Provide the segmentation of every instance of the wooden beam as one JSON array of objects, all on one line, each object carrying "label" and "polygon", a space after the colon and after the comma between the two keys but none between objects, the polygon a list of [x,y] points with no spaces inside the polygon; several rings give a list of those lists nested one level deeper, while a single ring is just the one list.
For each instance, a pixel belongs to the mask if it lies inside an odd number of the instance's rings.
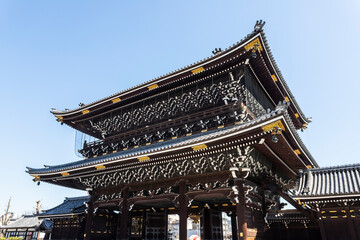
[{"label": "wooden beam", "polygon": [[283,198],[294,207],[302,213],[312,221],[316,223],[318,221],[314,214],[309,210],[304,209],[301,205],[300,205],[292,198],[288,195],[284,193],[279,189],[277,189],[275,193]]}]

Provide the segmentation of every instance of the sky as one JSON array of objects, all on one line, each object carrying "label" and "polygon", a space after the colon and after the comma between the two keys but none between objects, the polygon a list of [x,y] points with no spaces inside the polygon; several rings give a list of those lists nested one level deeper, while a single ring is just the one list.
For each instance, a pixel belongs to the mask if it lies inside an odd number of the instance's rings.
[{"label": "sky", "polygon": [[360,115],[359,47],[360,39],[360,4],[359,0],[331,1],[233,1],[229,0],[135,1],[60,1],[36,0],[32,1],[0,0],[0,153],[0,215],[12,196],[11,210],[19,214],[33,211],[37,200],[41,200],[44,210],[58,205],[67,197],[86,195],[85,192],[43,183],[39,187],[25,171],[26,166],[37,167],[67,163],[77,159],[74,149],[75,143],[75,131],[69,127],[58,123],[49,111],[53,109],[76,108],[80,102],[89,103],[149,80],[210,56],[212,50],[219,47],[223,49],[235,43],[252,31],[256,20],[266,20],[264,29],[274,57],[292,92],[306,116],[312,117],[313,121],[301,136],[306,145],[320,166],[329,166],[359,163],[360,159],[357,154],[360,144],[357,134]]}]

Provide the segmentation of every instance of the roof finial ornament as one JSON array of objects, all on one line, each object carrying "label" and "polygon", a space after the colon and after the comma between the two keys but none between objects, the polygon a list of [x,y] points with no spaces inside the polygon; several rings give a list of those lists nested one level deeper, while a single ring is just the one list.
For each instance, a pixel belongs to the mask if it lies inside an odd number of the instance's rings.
[{"label": "roof finial ornament", "polygon": [[220,52],[222,52],[222,49],[221,48],[217,49],[219,48],[214,48],[216,49],[211,52],[214,54],[214,55]]},{"label": "roof finial ornament", "polygon": [[257,20],[255,26],[254,27],[254,31],[258,31],[262,29],[266,22],[262,20]]}]

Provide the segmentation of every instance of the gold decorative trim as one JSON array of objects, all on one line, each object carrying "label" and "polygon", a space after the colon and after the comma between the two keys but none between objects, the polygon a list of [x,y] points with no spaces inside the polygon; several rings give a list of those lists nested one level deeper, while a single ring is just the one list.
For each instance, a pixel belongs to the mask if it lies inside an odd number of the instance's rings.
[{"label": "gold decorative trim", "polygon": [[314,168],[310,165],[305,166],[309,169],[310,169]]},{"label": "gold decorative trim", "polygon": [[175,210],[175,207],[170,207],[167,209],[171,210]]},{"label": "gold decorative trim", "polygon": [[117,99],[113,99],[112,102],[112,103],[116,103],[121,101],[121,99],[119,98],[115,98]]},{"label": "gold decorative trim", "polygon": [[63,117],[61,116],[56,116],[56,118],[60,119],[58,120],[63,120]]},{"label": "gold decorative trim", "polygon": [[193,151],[197,151],[200,150],[208,148],[207,147],[207,145],[203,144],[199,144],[201,145],[197,145],[192,147]]},{"label": "gold decorative trim", "polygon": [[87,109],[87,110],[82,111],[82,114],[86,114],[90,112],[91,111]]},{"label": "gold decorative trim", "polygon": [[150,157],[146,156],[138,158],[139,161],[141,162],[150,160]]},{"label": "gold decorative trim", "polygon": [[290,100],[286,95],[284,99],[287,101],[285,102],[287,102],[291,101]]},{"label": "gold decorative trim", "polygon": [[277,127],[284,131],[285,131],[285,128],[281,121],[282,120],[278,120],[274,122],[266,125],[262,127],[263,132],[267,132],[273,130],[274,130],[275,127]]},{"label": "gold decorative trim", "polygon": [[157,142],[163,142],[165,140],[162,139]]},{"label": "gold decorative trim", "polygon": [[205,132],[209,131],[206,129],[203,130],[201,130],[202,133]]},{"label": "gold decorative trim", "polygon": [[216,127],[219,129],[224,128],[224,125],[222,125],[220,126]]},{"label": "gold decorative trim", "polygon": [[113,153],[116,153],[118,151],[114,150]]},{"label": "gold decorative trim", "polygon": [[152,90],[156,88],[158,88],[158,84],[154,84],[150,86],[148,86],[148,90]]},{"label": "gold decorative trim", "polygon": [[191,136],[193,134],[191,133],[187,133],[186,136]]},{"label": "gold decorative trim", "polygon": [[271,75],[271,76],[274,82],[277,82],[278,80],[275,74]]},{"label": "gold decorative trim", "polygon": [[107,155],[107,153],[103,153],[102,155]]},{"label": "gold decorative trim", "polygon": [[62,172],[61,175],[64,176],[69,176],[71,174],[67,172]]},{"label": "gold decorative trim", "polygon": [[[255,39],[246,45],[244,47],[246,51],[251,50],[249,49],[257,48],[257,50],[262,51],[263,51],[263,47],[262,46],[259,38],[257,38]],[[258,46],[255,46],[256,45]]]},{"label": "gold decorative trim", "polygon": [[146,145],[150,145],[152,143],[146,143]]},{"label": "gold decorative trim", "polygon": [[30,175],[34,177],[33,181],[37,181],[40,180],[40,176],[36,175]]},{"label": "gold decorative trim", "polygon": [[175,136],[173,137],[171,138],[173,139],[177,139],[179,137]]},{"label": "gold decorative trim", "polygon": [[191,74],[196,74],[201,72],[205,70],[204,67],[200,67],[198,68],[197,68],[191,71],[193,73]]},{"label": "gold decorative trim", "polygon": [[98,170],[104,169],[107,167],[103,165],[99,165],[94,167]]},{"label": "gold decorative trim", "polygon": [[299,118],[299,114],[297,113],[294,114],[296,118]]},{"label": "gold decorative trim", "polygon": [[294,152],[298,155],[302,154],[300,153],[302,152],[298,149],[294,150]]}]

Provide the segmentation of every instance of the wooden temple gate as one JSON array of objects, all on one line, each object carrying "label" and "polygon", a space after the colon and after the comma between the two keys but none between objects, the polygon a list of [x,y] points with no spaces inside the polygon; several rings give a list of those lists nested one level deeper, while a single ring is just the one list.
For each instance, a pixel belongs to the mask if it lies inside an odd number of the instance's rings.
[{"label": "wooden temple gate", "polygon": [[[297,134],[297,130],[306,128],[309,121],[301,111],[277,67],[270,51],[262,28],[265,23],[260,21],[256,24],[253,32],[240,42],[223,51],[217,49],[211,57],[133,88],[76,109],[64,111],[52,110],[58,121],[98,140],[92,142],[84,141],[79,151],[85,159],[76,162],[37,169],[27,168],[36,181],[42,181],[73,188],[87,190],[90,195],[84,238],[92,239],[171,239],[169,216],[175,216],[178,222],[179,239],[188,238],[188,219],[199,223],[201,239],[226,239],[223,233],[225,228],[231,228],[232,239],[263,239],[266,226],[264,218],[268,212],[281,209],[280,196],[290,201],[300,210],[312,216],[288,196],[288,190],[295,186],[295,180],[300,170],[318,166]],[[224,222],[225,217],[232,221]]]}]

